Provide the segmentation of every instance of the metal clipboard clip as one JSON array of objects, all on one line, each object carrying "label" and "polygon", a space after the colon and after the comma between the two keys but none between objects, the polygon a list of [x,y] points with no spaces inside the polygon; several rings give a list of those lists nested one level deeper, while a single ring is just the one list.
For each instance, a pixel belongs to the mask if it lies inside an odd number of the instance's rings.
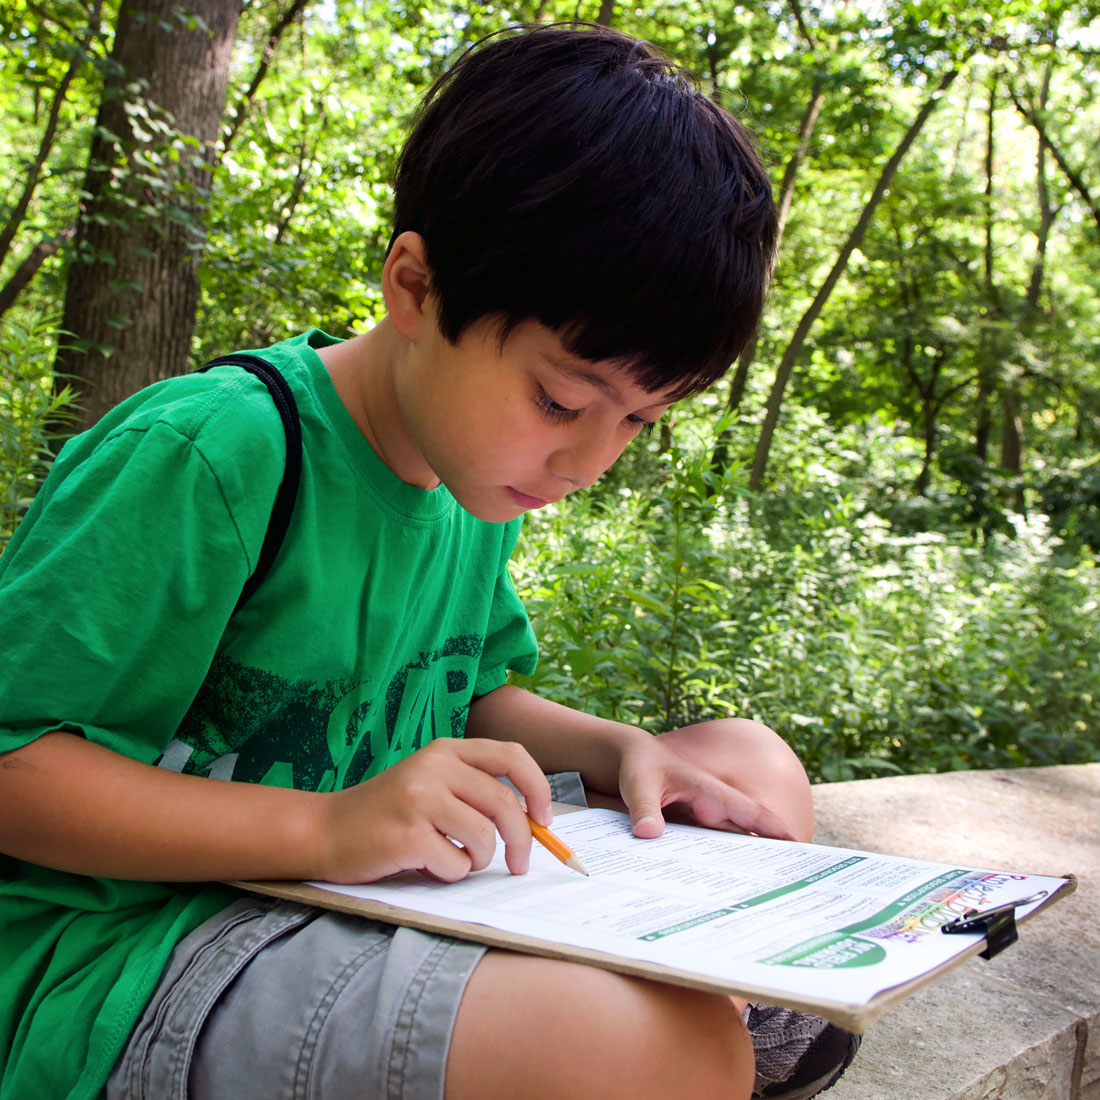
[{"label": "metal clipboard clip", "polygon": [[986,948],[979,954],[982,959],[991,959],[1017,940],[1018,936],[1015,915],[1017,908],[1040,901],[1049,893],[1044,890],[1022,899],[1000,905],[985,911],[969,909],[957,918],[941,927],[941,931],[946,934],[974,932],[982,933],[986,939]]}]

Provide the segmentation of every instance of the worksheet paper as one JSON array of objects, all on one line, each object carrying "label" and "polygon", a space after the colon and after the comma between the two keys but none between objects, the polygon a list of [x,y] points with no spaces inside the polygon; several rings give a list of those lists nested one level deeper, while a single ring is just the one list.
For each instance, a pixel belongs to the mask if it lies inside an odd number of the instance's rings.
[{"label": "worksheet paper", "polygon": [[[864,1006],[878,994],[938,969],[982,939],[980,933],[941,935],[940,927],[969,909],[981,910],[1066,886],[1062,878],[972,868],[720,832],[672,823],[658,839],[635,839],[626,815],[604,810],[584,810],[557,816],[553,830],[572,848],[590,872],[587,878],[562,865],[538,845],[533,845],[530,873],[513,877],[505,867],[502,841],[490,867],[447,885],[411,872],[363,886],[311,885],[357,897],[550,941],[674,968],[739,986],[793,995],[794,999]],[[1017,910],[1018,919],[1042,903],[1038,900]]]}]

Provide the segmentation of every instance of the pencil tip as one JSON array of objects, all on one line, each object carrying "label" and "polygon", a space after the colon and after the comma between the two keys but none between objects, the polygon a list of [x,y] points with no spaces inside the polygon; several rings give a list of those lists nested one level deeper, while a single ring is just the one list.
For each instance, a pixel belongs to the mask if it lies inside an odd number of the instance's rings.
[{"label": "pencil tip", "polygon": [[566,865],[588,878],[589,873],[579,859],[574,854],[566,861]]}]

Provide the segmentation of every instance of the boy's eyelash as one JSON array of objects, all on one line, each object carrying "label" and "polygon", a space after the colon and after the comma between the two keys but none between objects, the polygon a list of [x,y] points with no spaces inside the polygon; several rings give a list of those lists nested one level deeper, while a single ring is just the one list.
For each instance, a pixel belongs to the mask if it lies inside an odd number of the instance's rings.
[{"label": "boy's eyelash", "polygon": [[[537,390],[536,397],[536,404],[543,415],[552,420],[560,422],[569,422],[575,420],[580,414],[580,410],[567,408],[556,401],[540,386]],[[656,423],[632,414],[626,418],[634,428],[637,434],[648,435],[653,431]]]},{"label": "boy's eyelash", "polygon": [[541,412],[549,419],[564,422],[574,420],[579,414],[578,410],[566,408],[555,401],[540,387],[537,392],[536,403]]}]

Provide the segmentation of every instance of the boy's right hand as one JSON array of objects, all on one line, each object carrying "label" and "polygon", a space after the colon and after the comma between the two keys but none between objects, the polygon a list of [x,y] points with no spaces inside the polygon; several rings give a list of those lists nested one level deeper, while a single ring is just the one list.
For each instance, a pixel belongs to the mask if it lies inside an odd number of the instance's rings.
[{"label": "boy's right hand", "polygon": [[497,831],[505,842],[507,867],[515,875],[528,871],[532,835],[525,811],[515,793],[495,777],[507,777],[523,795],[532,818],[548,826],[552,820],[550,789],[546,777],[526,749],[515,743],[490,740],[441,738],[432,742],[380,774],[360,784],[317,799],[316,837],[323,880],[339,884],[371,882],[404,870],[417,870],[443,881],[456,881],[488,865],[495,851]]}]

